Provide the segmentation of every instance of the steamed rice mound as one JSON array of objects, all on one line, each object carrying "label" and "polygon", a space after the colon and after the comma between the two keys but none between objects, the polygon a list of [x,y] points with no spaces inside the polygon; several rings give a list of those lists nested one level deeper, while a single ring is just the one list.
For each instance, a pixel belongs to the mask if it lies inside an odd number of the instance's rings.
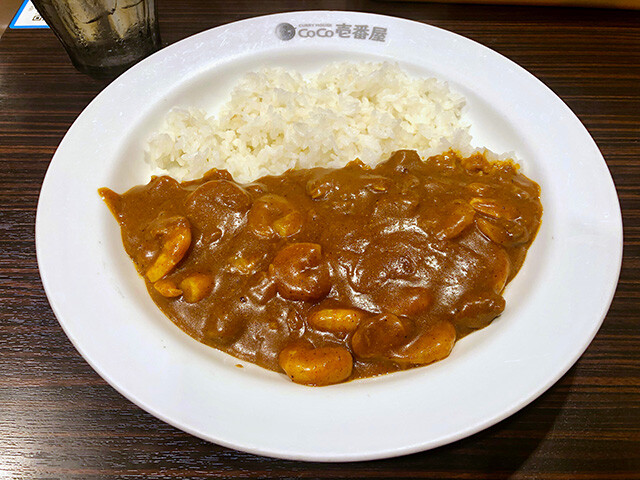
[{"label": "steamed rice mound", "polygon": [[233,90],[230,99],[214,117],[199,109],[174,109],[168,114],[162,127],[149,141],[146,158],[155,168],[180,180],[198,178],[211,168],[227,169],[238,182],[248,182],[265,175],[278,175],[291,168],[340,167],[355,157],[370,165],[377,164],[397,149],[416,149],[424,158],[452,147],[465,150],[470,142],[468,126],[461,121],[464,97],[449,90],[446,84],[432,78],[414,78],[402,71],[397,65],[388,63],[335,63],[314,74],[305,77],[297,72],[280,68],[267,68],[246,75]]}]

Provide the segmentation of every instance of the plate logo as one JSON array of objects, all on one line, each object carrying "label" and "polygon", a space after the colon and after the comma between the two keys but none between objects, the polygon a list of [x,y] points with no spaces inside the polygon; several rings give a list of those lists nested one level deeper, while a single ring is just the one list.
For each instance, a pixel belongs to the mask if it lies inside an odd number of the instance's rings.
[{"label": "plate logo", "polygon": [[280,40],[287,41],[293,38],[296,34],[296,30],[294,26],[288,23],[280,23],[276,28],[276,35]]},{"label": "plate logo", "polygon": [[384,27],[372,25],[338,23],[334,24],[328,23],[320,23],[314,24],[310,23],[300,24],[296,26],[289,23],[281,23],[276,26],[275,31],[276,36],[281,40],[286,41],[293,39],[296,35],[301,38],[330,38],[334,37],[344,39],[350,38],[360,40],[366,40],[380,42],[387,42],[388,29]]}]

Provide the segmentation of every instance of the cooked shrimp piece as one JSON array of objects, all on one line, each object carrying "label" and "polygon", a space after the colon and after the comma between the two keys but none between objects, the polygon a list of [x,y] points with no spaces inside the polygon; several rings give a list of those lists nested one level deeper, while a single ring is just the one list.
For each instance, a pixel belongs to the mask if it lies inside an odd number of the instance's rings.
[{"label": "cooked shrimp piece", "polygon": [[328,346],[316,348],[310,345],[294,344],[283,349],[279,355],[279,364],[288,376],[296,383],[319,386],[334,384],[344,381],[351,375],[353,367],[353,359],[350,353],[344,346]]},{"label": "cooked shrimp piece", "polygon": [[162,243],[160,251],[151,265],[145,273],[150,282],[154,283],[161,279],[173,270],[186,254],[191,243],[191,230],[189,222],[185,217],[174,217],[167,222],[168,224],[159,232],[162,237]]},{"label": "cooked shrimp piece", "polygon": [[180,288],[183,292],[183,299],[189,303],[195,303],[201,300],[210,294],[212,290],[214,281],[213,277],[211,275],[202,273],[193,273],[182,280],[179,285]]},{"label": "cooked shrimp piece", "polygon": [[269,268],[269,272],[273,276],[279,292],[282,297],[292,300],[317,300],[327,295],[331,289],[330,275],[327,263],[323,257],[320,244],[311,243],[294,243],[280,250],[277,254]]},{"label": "cooked shrimp piece", "polygon": [[247,225],[252,232],[261,237],[270,238],[277,236],[283,238],[289,237],[299,232],[302,228],[304,221],[304,217],[295,207],[291,202],[282,196],[273,194],[266,194],[257,199],[249,211],[247,218]]},{"label": "cooked shrimp piece", "polygon": [[351,344],[353,352],[360,358],[365,359],[381,359],[388,358],[390,354],[394,349],[406,344],[409,340],[414,330],[414,325],[407,317],[399,317],[390,313],[385,313],[370,318],[365,322],[361,323],[353,334]]},{"label": "cooked shrimp piece", "polygon": [[310,326],[318,330],[331,332],[346,333],[354,331],[360,322],[366,315],[364,311],[351,308],[322,308],[324,309],[315,310],[310,313],[307,320]]},{"label": "cooked shrimp piece", "polygon": [[157,291],[163,296],[169,298],[179,297],[183,293],[172,280],[167,279],[163,279],[154,283],[153,285],[156,291]]},{"label": "cooked shrimp piece", "polygon": [[452,323],[445,321],[441,321],[424,330],[417,338],[407,345],[393,352],[390,358],[397,363],[403,365],[424,365],[432,363],[447,357],[450,353],[456,340],[456,330]]}]

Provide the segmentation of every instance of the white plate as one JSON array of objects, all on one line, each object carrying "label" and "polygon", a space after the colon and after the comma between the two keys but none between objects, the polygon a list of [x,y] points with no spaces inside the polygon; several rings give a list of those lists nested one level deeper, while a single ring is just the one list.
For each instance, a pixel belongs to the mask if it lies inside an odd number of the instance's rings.
[{"label": "white plate", "polygon": [[[212,29],[172,45],[140,63],[112,83],[82,113],[61,142],[45,178],[38,206],[36,233],[38,261],[44,286],[58,320],[77,349],[98,373],[127,398],[159,418],[187,432],[222,445],[262,455],[317,461],[348,461],[390,457],[436,447],[467,436],[492,425],[525,406],[552,385],[572,366],[594,337],[608,309],[619,276],[622,248],[621,216],[614,185],[601,154],[584,127],[564,103],[532,75],[497,53],[455,34],[408,20],[360,13],[315,11],[281,14],[251,19]],[[153,304],[122,247],[118,226],[96,192],[104,185],[120,191],[148,180],[150,172],[142,157],[146,137],[159,126],[163,115],[174,105],[216,108],[241,74],[264,65],[279,65],[309,71],[335,60],[392,60],[413,74],[439,77],[466,96],[474,143],[499,151],[517,151],[525,173],[542,184],[543,223],[521,272],[506,290],[507,309],[487,328],[459,341],[450,357],[434,365],[396,374],[321,388],[308,388],[291,383],[283,376],[245,363],[196,342],[173,325]],[[302,34],[329,30],[342,23],[387,29],[384,41]],[[296,36],[286,41],[277,37],[275,28],[284,22],[296,28]]]}]

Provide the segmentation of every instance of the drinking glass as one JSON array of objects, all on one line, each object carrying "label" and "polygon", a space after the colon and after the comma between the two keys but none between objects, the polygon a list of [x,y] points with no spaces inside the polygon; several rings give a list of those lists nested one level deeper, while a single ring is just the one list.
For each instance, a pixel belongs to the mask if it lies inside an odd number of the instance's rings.
[{"label": "drinking glass", "polygon": [[160,39],[157,20],[155,0],[32,0],[36,8],[63,45],[75,67],[82,72],[97,78],[113,78],[143,58],[160,48]]}]

